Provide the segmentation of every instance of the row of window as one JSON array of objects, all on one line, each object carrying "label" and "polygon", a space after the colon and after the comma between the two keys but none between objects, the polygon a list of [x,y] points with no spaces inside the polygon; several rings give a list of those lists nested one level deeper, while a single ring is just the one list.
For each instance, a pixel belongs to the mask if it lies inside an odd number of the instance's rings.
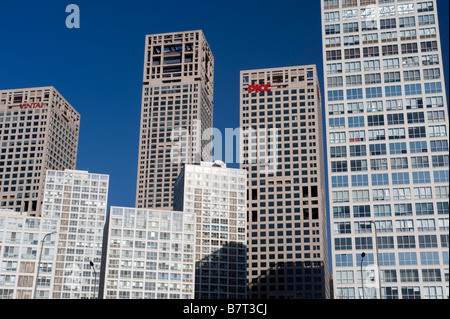
[{"label": "row of window", "polygon": [[[364,74],[364,84],[367,85],[375,84],[388,83],[402,82],[401,72],[385,72],[384,75],[384,80],[382,80],[382,73]],[[418,70],[413,70],[411,71],[403,71],[403,82],[416,81],[421,81],[421,72]],[[363,85],[363,75],[349,75],[345,77],[345,86],[359,86]],[[332,77],[327,77],[327,87],[329,88],[344,87],[344,76],[336,76]],[[423,80],[429,80],[440,79],[440,69],[438,68],[436,69],[429,69],[423,70]],[[377,91],[374,91],[366,89],[367,96],[368,98],[374,95],[381,94],[381,88],[378,88]]]},{"label": "row of window", "polygon": [[[330,159],[339,158],[347,158],[348,155],[351,157],[357,157],[387,155],[387,146],[384,142],[383,144],[369,144],[369,152],[367,152],[367,145],[353,145],[349,146],[349,155],[347,152],[347,146],[336,146],[330,147]],[[435,141],[430,141],[430,148],[428,148],[427,141],[417,141],[409,143],[409,154],[420,153],[427,153],[429,149],[432,152],[448,152],[448,140],[437,140]],[[389,143],[389,154],[393,155],[400,154],[408,154],[407,145],[404,141],[397,143]],[[385,169],[384,166],[379,169]]]},{"label": "row of window", "polygon": [[[434,203],[416,203],[414,206],[410,203],[404,203],[402,204],[393,204],[394,209],[391,212],[391,205],[389,204],[373,205],[373,208],[369,205],[343,206],[334,206],[332,209],[334,219],[346,219],[351,218],[351,208],[353,218],[370,218],[373,212],[374,217],[387,217],[392,216],[392,212],[396,216],[413,216],[413,206],[416,216],[434,215]],[[448,202],[436,202],[436,208],[438,215],[449,215],[449,209]],[[392,221],[375,221],[376,228],[381,231],[386,230],[392,231]],[[448,227],[448,222],[442,226]],[[372,229],[367,224],[368,229]]]},{"label": "row of window", "polygon": [[[441,261],[439,252],[425,251],[420,253],[420,263],[416,252],[399,252],[397,255],[398,265],[402,266],[421,265],[440,265]],[[361,254],[335,254],[335,263],[336,267],[347,267],[360,266],[361,258]],[[379,258],[380,266],[391,265],[395,264],[395,253],[380,253]],[[403,248],[409,248],[413,245],[411,236],[399,236],[399,245]],[[363,266],[366,265],[375,264],[373,254],[369,253],[364,259]],[[442,264],[449,265],[449,260],[448,251],[442,251]]]},{"label": "row of window", "polygon": [[[430,83],[424,83],[422,88],[422,83],[415,84],[397,85],[389,86],[385,86],[384,89],[381,87],[375,87],[365,88],[365,98],[370,99],[383,97],[383,91],[384,91],[384,97],[390,98],[389,97],[417,95],[426,94],[431,94],[442,93],[442,82],[432,82]],[[346,95],[344,98],[344,90],[327,90],[327,98],[328,102],[338,101],[363,99],[364,97],[363,92],[363,88],[356,88],[354,89],[348,89],[345,91]]]},{"label": "row of window", "polygon": [[[400,172],[398,173],[391,173],[391,183],[389,182],[389,173],[371,174],[371,186],[390,185],[410,185],[410,172]],[[369,186],[369,174],[361,174],[363,175],[339,176],[331,176],[331,187],[336,188],[349,187],[350,185],[349,180],[351,180],[351,187],[358,187]],[[412,184],[428,184],[432,183],[431,174],[429,171],[422,171],[418,172],[412,172]],[[449,183],[449,170],[443,171],[433,171],[434,183]]]},{"label": "row of window", "polygon": [[[420,232],[434,232],[438,229],[440,231],[449,231],[449,218],[440,218],[438,221],[438,226],[436,226],[436,219],[419,219],[415,221],[413,219],[401,220],[395,220],[395,232],[413,232],[416,230]],[[372,233],[372,225],[370,221],[355,221],[353,224],[353,234],[363,234]],[[335,222],[333,226],[334,228],[334,234],[352,234],[352,222]],[[425,235],[423,237],[419,236],[419,242],[426,241],[421,248],[437,247],[437,235]],[[366,238],[355,238],[356,247],[362,247],[361,239],[367,240],[370,244],[370,246],[356,249],[372,249],[372,236]],[[385,232],[394,232],[393,221],[389,220],[379,222],[384,224],[385,228],[379,229]],[[447,234],[441,236],[441,247],[449,247],[449,235]],[[335,244],[339,243],[342,244],[342,241],[338,241],[336,237]],[[348,241],[346,237],[346,244]]]}]

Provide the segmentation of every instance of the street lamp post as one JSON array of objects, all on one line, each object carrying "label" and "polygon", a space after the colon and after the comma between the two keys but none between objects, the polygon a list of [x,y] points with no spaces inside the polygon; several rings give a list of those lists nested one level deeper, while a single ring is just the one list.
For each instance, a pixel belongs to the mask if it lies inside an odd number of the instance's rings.
[{"label": "street lamp post", "polygon": [[37,288],[38,284],[39,275],[40,271],[40,267],[42,256],[43,246],[45,241],[47,237],[52,235],[56,233],[55,231],[50,233],[49,233],[44,236],[41,242],[40,252],[39,257],[37,268],[37,271],[35,285],[33,298],[36,299]]},{"label": "street lamp post", "polygon": [[93,299],[95,299],[96,289],[96,280],[97,282],[96,276],[97,278],[96,273],[96,271],[94,265],[95,264],[91,261],[90,260],[90,265],[94,271],[95,280],[94,282],[94,286]]},{"label": "street lamp post", "polygon": [[375,238],[375,242],[377,265],[378,278],[378,282],[379,298],[382,299],[381,292],[381,280],[379,262],[378,246],[377,235],[377,228],[375,223],[372,219],[371,224],[372,222],[374,226]]},{"label": "street lamp post", "polygon": [[363,299],[365,299],[364,284],[363,266],[363,260],[365,256],[365,252],[362,252],[361,257],[361,275],[362,289]]}]

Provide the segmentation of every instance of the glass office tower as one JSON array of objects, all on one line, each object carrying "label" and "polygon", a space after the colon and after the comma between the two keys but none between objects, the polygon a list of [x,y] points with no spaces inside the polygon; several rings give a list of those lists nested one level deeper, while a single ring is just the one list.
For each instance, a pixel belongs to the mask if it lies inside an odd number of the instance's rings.
[{"label": "glass office tower", "polygon": [[448,109],[445,88],[437,5],[436,1],[374,0],[321,0],[324,64],[330,211],[335,298],[431,299],[448,298],[448,264],[449,238],[448,229],[449,200]]}]

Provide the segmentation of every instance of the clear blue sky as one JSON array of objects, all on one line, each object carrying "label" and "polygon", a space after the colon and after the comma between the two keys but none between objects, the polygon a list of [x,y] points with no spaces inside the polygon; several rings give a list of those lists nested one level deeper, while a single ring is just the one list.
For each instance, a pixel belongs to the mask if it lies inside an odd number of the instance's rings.
[{"label": "clear blue sky", "polygon": [[[215,59],[215,86],[214,127],[222,129],[239,127],[239,70],[310,64],[316,64],[322,74],[322,58],[320,0],[241,1],[195,0],[150,1],[138,0],[52,0],[9,1],[0,0],[0,89],[5,89],[44,86],[54,86],[77,110],[82,115],[78,155],[77,169],[110,175],[109,205],[120,206],[134,206],[138,155],[140,108],[145,38],[146,34],[202,29],[212,49]],[[448,24],[449,0],[438,0],[439,14],[448,93]],[[65,25],[66,16],[65,7],[71,3],[78,4],[81,12],[81,29],[68,29]]]}]

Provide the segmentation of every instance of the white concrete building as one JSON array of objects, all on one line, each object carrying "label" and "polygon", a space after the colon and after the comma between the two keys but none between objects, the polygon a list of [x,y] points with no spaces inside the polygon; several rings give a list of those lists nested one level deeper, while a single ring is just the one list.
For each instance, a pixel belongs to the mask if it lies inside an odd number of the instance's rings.
[{"label": "white concrete building", "polygon": [[195,221],[194,214],[190,213],[131,208],[111,207],[105,227],[99,299],[194,299],[194,269]]},{"label": "white concrete building", "polygon": [[185,165],[175,184],[174,199],[174,209],[189,214],[194,214],[196,219],[195,268],[195,299],[246,299],[246,192],[247,182],[245,170],[227,168],[223,162],[216,161],[215,163],[202,163],[198,165]]},{"label": "white concrete building", "polygon": [[59,226],[56,239],[58,243],[57,262],[54,268],[54,282],[51,299],[82,299],[97,298],[98,293],[99,275],[102,252],[103,232],[106,219],[109,179],[109,175],[90,173],[86,171],[74,171],[70,170],[62,171],[48,170],[46,178],[44,200],[42,208],[42,218],[59,219]]},{"label": "white concrete building", "polygon": [[[449,121],[436,1],[404,0],[322,0],[323,52],[324,65],[328,163],[334,287],[334,298],[433,299],[448,298],[449,244],[448,224],[449,204],[449,156],[448,141]],[[361,272],[361,256],[364,251],[364,256]]]},{"label": "white concrete building", "polygon": [[[12,210],[0,210],[0,299],[47,299],[51,298],[53,287],[53,280],[55,271],[57,248],[57,235],[54,233],[58,231],[59,223],[59,219],[33,217],[18,213]],[[41,257],[41,261],[39,269],[39,279],[37,281],[39,257]]]}]

